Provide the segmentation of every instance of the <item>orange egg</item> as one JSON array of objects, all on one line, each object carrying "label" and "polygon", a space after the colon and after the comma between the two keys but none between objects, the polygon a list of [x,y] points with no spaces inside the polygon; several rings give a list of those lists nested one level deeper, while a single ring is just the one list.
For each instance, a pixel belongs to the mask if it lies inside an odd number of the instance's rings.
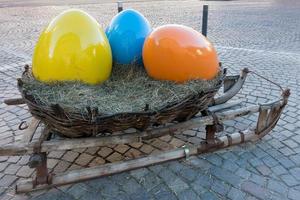
[{"label": "orange egg", "polygon": [[162,80],[168,80],[178,82],[184,82],[190,80],[200,79],[207,80],[213,79],[219,73],[219,63],[216,51],[211,43],[202,34],[191,28],[181,25],[166,25],[157,28],[148,36],[144,44],[143,51],[143,61],[148,75],[155,79]]}]

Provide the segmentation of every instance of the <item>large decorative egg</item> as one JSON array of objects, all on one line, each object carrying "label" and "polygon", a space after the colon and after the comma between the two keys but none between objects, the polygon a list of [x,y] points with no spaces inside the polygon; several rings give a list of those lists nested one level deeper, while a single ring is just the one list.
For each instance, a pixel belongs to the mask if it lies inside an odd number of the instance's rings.
[{"label": "large decorative egg", "polygon": [[190,80],[201,79],[206,80],[213,79],[218,74],[219,68],[219,63],[216,51],[211,43],[203,35],[192,28],[180,25],[166,25],[157,28],[149,35],[145,42],[143,50],[143,61],[148,74],[155,79],[162,80],[168,80],[178,82],[184,82]]},{"label": "large decorative egg", "polygon": [[110,43],[112,50],[113,58],[114,62],[122,64],[130,64],[138,62],[142,60],[142,50],[145,39],[151,31],[151,27],[148,21],[142,14],[137,11],[132,9],[128,9],[121,12],[114,17],[106,30],[106,34]]},{"label": "large decorative egg", "polygon": [[35,78],[43,82],[62,81],[72,81],[76,80],[91,84],[98,84],[108,79],[111,73],[112,63],[112,57],[110,45],[104,32],[95,19],[83,11],[75,9],[71,9],[62,13],[52,20],[51,22],[42,33],[36,45],[33,57],[32,71]]}]

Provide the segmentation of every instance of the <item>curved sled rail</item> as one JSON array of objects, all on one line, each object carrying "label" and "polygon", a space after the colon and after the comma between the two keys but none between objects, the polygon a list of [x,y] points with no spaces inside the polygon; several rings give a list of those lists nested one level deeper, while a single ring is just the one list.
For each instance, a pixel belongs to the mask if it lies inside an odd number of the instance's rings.
[{"label": "curved sled rail", "polygon": [[245,69],[241,70],[241,74],[239,75],[230,76],[226,76],[224,80],[224,94],[218,97],[214,98],[213,102],[209,105],[211,106],[218,105],[225,103],[237,94],[243,86],[245,82],[247,75],[249,72],[248,68],[243,68]]}]

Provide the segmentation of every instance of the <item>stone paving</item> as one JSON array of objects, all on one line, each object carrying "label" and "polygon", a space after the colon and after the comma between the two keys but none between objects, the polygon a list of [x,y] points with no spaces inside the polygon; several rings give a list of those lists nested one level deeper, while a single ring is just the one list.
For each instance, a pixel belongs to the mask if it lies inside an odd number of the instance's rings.
[{"label": "stone paving", "polygon": [[[14,194],[13,188],[17,180],[33,176],[33,170],[27,167],[28,156],[18,157],[0,157],[0,199],[158,199],[287,199],[300,199],[300,110],[299,102],[300,79],[300,28],[299,17],[300,2],[296,0],[284,1],[263,0],[265,1],[231,1],[205,2],[210,4],[208,37],[216,46],[221,60],[231,73],[237,73],[242,67],[248,67],[285,86],[291,88],[292,93],[289,103],[273,132],[255,144],[250,143],[237,146],[211,154],[207,154],[179,161],[175,161],[80,183],[21,195]],[[24,64],[29,63],[35,43],[41,30],[46,26],[50,19],[65,9],[72,7],[84,9],[96,18],[104,28],[117,10],[115,3],[98,3],[94,1],[90,4],[64,5],[58,0],[51,6],[38,5],[22,7],[12,6],[4,6],[0,0],[0,61],[0,145],[8,144],[19,139],[22,132],[18,130],[18,125],[22,121],[31,119],[26,106],[4,106],[3,99],[19,96],[16,86],[16,78],[20,76]],[[154,27],[168,23],[175,23],[184,24],[200,30],[201,24],[201,10],[204,2],[199,1],[188,0],[183,1],[127,2],[124,7],[132,7],[144,13]],[[108,147],[81,149],[63,152],[50,152],[48,167],[52,172],[60,172],[100,164],[117,152],[121,154],[133,149],[141,151],[142,146],[132,144],[127,147]],[[243,98],[247,104],[275,99],[279,93],[278,89],[270,84],[250,75],[244,88],[236,98]],[[256,115],[226,122],[226,132],[232,133],[237,129],[242,129],[254,124]],[[195,129],[189,132],[198,132],[202,130]],[[151,152],[151,149],[143,148],[142,150]]]}]

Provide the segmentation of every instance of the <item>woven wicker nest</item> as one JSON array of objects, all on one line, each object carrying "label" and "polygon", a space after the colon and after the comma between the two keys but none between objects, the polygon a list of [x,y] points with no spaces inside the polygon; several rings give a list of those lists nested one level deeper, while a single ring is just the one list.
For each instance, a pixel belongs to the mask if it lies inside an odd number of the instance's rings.
[{"label": "woven wicker nest", "polygon": [[85,85],[79,82],[70,82],[46,84],[35,80],[29,68],[25,68],[22,78],[18,79],[18,87],[32,115],[44,122],[52,131],[59,133],[67,137],[78,137],[99,136],[134,128],[142,131],[153,126],[163,125],[167,123],[184,121],[189,119],[199,112],[205,110],[221,86],[224,75],[222,71],[214,80],[207,81],[199,80],[190,81],[183,84],[178,84],[171,82],[154,80],[149,77],[142,66],[114,66],[111,78],[107,81],[100,85],[94,86]]}]

